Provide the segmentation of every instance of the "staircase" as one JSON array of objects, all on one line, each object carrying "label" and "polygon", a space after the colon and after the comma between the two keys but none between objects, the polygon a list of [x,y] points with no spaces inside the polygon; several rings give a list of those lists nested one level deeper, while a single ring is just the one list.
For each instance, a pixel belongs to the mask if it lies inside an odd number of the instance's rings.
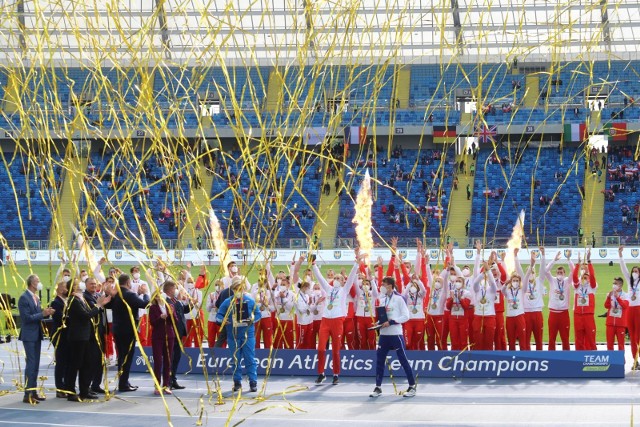
[{"label": "staircase", "polygon": [[584,184],[585,190],[585,197],[583,203],[581,217],[581,224],[584,234],[584,238],[582,242],[579,246],[591,245],[592,231],[596,240],[596,246],[601,246],[597,242],[602,242],[604,215],[604,202],[603,191],[606,185],[606,173],[602,174],[601,182],[598,182],[598,176],[592,174],[590,170],[585,170],[585,180]]},{"label": "staircase", "polygon": [[69,248],[73,240],[73,227],[76,227],[80,216],[79,206],[84,191],[83,182],[88,164],[88,157],[84,156],[78,157],[75,156],[75,150],[70,150],[64,161],[64,174],[63,183],[56,210],[53,217],[50,236],[51,248]]},{"label": "staircase", "polygon": [[[337,233],[337,228],[340,212],[340,206],[338,194],[335,190],[335,179],[328,179],[326,173],[321,188],[324,187],[324,183],[329,183],[331,188],[331,194],[325,195],[322,191],[319,203],[317,219],[314,228],[314,234],[318,236],[318,241],[321,243],[321,247],[330,248],[335,246],[335,241]],[[347,169],[343,167],[338,169],[337,176],[344,185],[344,170]],[[327,165],[325,164],[323,171],[327,169]]]},{"label": "staircase", "polygon": [[399,109],[405,109],[409,108],[411,71],[409,66],[402,66],[398,71],[394,91],[395,95],[395,99],[399,101]]},{"label": "staircase", "polygon": [[284,84],[282,75],[276,67],[269,75],[268,83],[267,92],[265,100],[265,112],[277,112],[279,103],[283,92],[283,88]]},{"label": "staircase", "polygon": [[[474,185],[474,177],[469,174],[471,164],[475,165],[476,162],[471,155],[464,154],[457,155],[456,160],[459,165],[462,160],[465,164],[465,173],[458,173],[458,191],[453,186],[450,192],[446,231],[446,235],[450,237],[450,241],[456,246],[460,248],[467,247],[468,238],[466,235],[465,227],[471,216]],[[471,199],[467,201],[467,185],[469,185],[471,195]]]},{"label": "staircase", "polygon": [[205,230],[207,230],[209,218],[210,198],[214,177],[213,175],[207,174],[203,165],[199,163],[196,171],[201,181],[201,187],[196,189],[192,184],[191,188],[187,213],[188,220],[180,231],[179,239],[182,247],[186,249],[190,248],[197,249],[197,236],[202,234],[203,242],[206,241],[206,237]]},{"label": "staircase", "polygon": [[527,75],[525,78],[525,94],[523,100],[525,108],[534,108],[538,105],[539,97],[539,76],[535,75]]}]

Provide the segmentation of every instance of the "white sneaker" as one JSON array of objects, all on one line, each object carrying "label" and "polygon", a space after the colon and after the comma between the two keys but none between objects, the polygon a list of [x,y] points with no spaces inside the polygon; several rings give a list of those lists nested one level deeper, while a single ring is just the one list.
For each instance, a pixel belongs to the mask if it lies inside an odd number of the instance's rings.
[{"label": "white sneaker", "polygon": [[416,394],[416,387],[415,385],[413,386],[409,386],[409,388],[403,393],[403,397],[414,397]]},{"label": "white sneaker", "polygon": [[375,398],[379,397],[382,393],[382,391],[380,387],[375,387],[373,391],[368,397]]}]

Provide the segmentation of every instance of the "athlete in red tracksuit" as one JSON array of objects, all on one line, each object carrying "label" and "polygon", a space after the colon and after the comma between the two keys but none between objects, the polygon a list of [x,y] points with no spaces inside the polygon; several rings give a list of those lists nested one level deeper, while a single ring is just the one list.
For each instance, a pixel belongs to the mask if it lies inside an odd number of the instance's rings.
[{"label": "athlete in red tracksuit", "polygon": [[[535,269],[536,258],[534,253],[531,254],[530,266],[528,270],[528,280],[523,281],[524,299],[523,303],[525,320],[525,341],[528,350],[530,350],[532,334],[536,345],[536,350],[543,350],[543,342],[542,338],[543,332],[543,321],[542,310],[544,306],[543,296],[547,294],[547,290],[544,284],[544,275],[536,278]],[[544,255],[544,249],[541,247],[541,264],[540,271],[543,272],[546,268],[546,263]],[[516,253],[515,261],[516,271],[520,274],[524,274]]]},{"label": "athlete in red tracksuit", "polygon": [[623,278],[615,278],[612,291],[608,293],[604,305],[607,310],[606,327],[607,350],[614,350],[614,340],[617,339],[618,345],[618,350],[624,351],[625,341],[625,331],[627,327],[627,317],[629,305],[628,296],[621,290],[624,283]]},{"label": "athlete in red tracksuit", "polygon": [[631,350],[634,362],[632,369],[638,369],[638,364],[637,360],[638,354],[638,349],[640,346],[640,267],[633,266],[630,273],[623,259],[623,251],[624,247],[620,245],[619,252],[619,257],[620,265],[623,277],[629,281],[629,288],[627,293],[629,300],[629,307],[626,311],[626,316],[627,326],[629,333]]},{"label": "athlete in red tracksuit", "polygon": [[[495,350],[506,350],[507,348],[505,336],[505,304],[503,292],[498,292],[496,296],[495,306],[496,316],[496,328],[494,342]],[[498,284],[500,290],[507,280],[507,274],[504,261],[507,252],[503,252],[500,262],[495,263],[492,267],[494,278]]]},{"label": "athlete in red tracksuit", "polygon": [[[406,302],[409,312],[409,320],[403,324],[407,350],[425,350],[424,336],[425,332],[425,298],[428,293],[423,281],[414,275],[408,285],[406,285],[402,295]],[[432,277],[429,265],[425,258],[424,250],[420,241],[416,239],[418,246],[416,261],[416,271],[424,271],[423,276],[427,276],[427,283],[432,282]]]},{"label": "athlete in red tracksuit", "polygon": [[[356,319],[358,342],[361,350],[374,350],[376,347],[376,330],[369,330],[375,322],[375,311],[376,301],[378,297],[378,287],[376,281],[369,276],[363,280],[361,284],[354,286],[356,290]],[[379,270],[382,275],[382,268],[375,268]]]},{"label": "athlete in red tracksuit", "polygon": [[505,284],[501,289],[505,299],[506,315],[506,328],[508,343],[508,348],[511,352],[516,350],[516,341],[518,341],[520,350],[529,350],[529,345],[525,339],[525,325],[524,302],[524,297],[525,291],[522,286],[523,282],[528,284],[529,276],[529,272],[523,278],[517,274],[513,274],[509,280]]},{"label": "athlete in red tracksuit", "polygon": [[550,284],[548,305],[549,309],[548,325],[549,333],[549,339],[548,350],[553,351],[555,350],[556,339],[558,334],[560,335],[563,350],[570,350],[569,337],[570,330],[569,305],[571,278],[565,275],[565,270],[563,266],[559,266],[556,271],[556,275],[554,278],[550,273],[554,265],[560,258],[561,255],[559,251],[554,260],[550,262],[544,272]]},{"label": "athlete in red tracksuit", "polygon": [[274,303],[276,318],[275,328],[273,342],[273,347],[277,349],[291,349],[295,348],[294,341],[294,318],[295,310],[294,295],[290,288],[289,282],[285,279],[272,295]]},{"label": "athlete in red tracksuit", "polygon": [[[489,270],[489,265],[496,259],[493,253],[488,262],[484,264],[484,269],[481,273],[477,268],[478,273],[473,280],[473,290],[475,294],[475,310],[473,326],[474,342],[474,350],[494,350],[494,344],[496,322],[495,299],[500,286],[496,281],[493,274]],[[478,254],[476,263],[479,263],[480,254]]]},{"label": "athlete in red tracksuit", "polygon": [[596,328],[594,315],[595,309],[595,293],[597,288],[597,284],[593,267],[590,260],[590,251],[588,248],[586,256],[588,272],[584,272],[581,277],[579,276],[580,270],[580,264],[576,265],[573,272],[574,298],[574,324],[575,350],[597,350],[596,343]]},{"label": "athlete in red tracksuit", "polygon": [[299,284],[299,291],[296,295],[296,349],[314,349],[316,343],[313,328],[313,314],[316,309],[316,301],[313,294],[310,283],[305,281]]},{"label": "athlete in red tracksuit", "polygon": [[451,291],[449,297],[446,302],[446,307],[450,314],[450,320],[449,327],[451,339],[451,350],[458,351],[465,349],[469,339],[469,324],[466,315],[468,308],[471,304],[471,292],[464,287],[464,277],[457,277],[455,284],[455,289]]}]

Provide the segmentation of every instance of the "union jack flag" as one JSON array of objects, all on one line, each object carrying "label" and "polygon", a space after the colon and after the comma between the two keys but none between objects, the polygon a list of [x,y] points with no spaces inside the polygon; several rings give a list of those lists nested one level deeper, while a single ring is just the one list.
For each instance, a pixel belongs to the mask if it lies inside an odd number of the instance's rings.
[{"label": "union jack flag", "polygon": [[495,138],[497,134],[497,125],[491,126],[484,126],[480,129],[475,132],[474,136],[478,137],[479,141],[482,143],[487,143],[491,141],[495,141]]}]

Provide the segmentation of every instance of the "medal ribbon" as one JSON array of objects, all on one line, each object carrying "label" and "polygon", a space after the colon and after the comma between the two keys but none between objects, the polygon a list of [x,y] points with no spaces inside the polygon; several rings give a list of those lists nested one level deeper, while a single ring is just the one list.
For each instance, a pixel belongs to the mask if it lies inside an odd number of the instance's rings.
[{"label": "medal ribbon", "polygon": [[517,303],[517,298],[519,294],[519,289],[517,289],[514,295],[513,288],[512,286],[510,290],[510,291],[512,298],[513,304]]},{"label": "medal ribbon", "polygon": [[[437,304],[439,299],[439,294],[441,290],[442,289],[434,289],[434,291],[432,294],[432,298],[433,304]],[[417,299],[417,295],[416,293],[416,297]]]},{"label": "medal ribbon", "polygon": [[330,295],[330,299],[329,304],[332,305],[333,305],[333,303],[337,298],[340,290],[338,289],[333,289]]},{"label": "medal ribbon", "polygon": [[[418,292],[417,292],[414,294],[413,295],[410,291],[409,293],[409,295],[411,302],[410,306],[411,305],[415,310],[417,308]],[[415,295],[416,296],[411,296],[414,295]]]},{"label": "medal ribbon", "polygon": [[483,299],[486,301],[486,287],[487,286],[483,285],[480,290],[481,290],[482,298]]},{"label": "medal ribbon", "polygon": [[588,289],[586,287],[582,286],[580,288],[580,293],[582,297],[582,298],[587,299],[588,293]]},{"label": "medal ribbon", "polygon": [[563,295],[564,291],[564,280],[557,280],[558,287],[559,293]]},{"label": "medal ribbon", "polygon": [[531,283],[531,281],[528,286],[529,290],[529,293],[532,295],[534,295],[535,289],[535,282]]}]

